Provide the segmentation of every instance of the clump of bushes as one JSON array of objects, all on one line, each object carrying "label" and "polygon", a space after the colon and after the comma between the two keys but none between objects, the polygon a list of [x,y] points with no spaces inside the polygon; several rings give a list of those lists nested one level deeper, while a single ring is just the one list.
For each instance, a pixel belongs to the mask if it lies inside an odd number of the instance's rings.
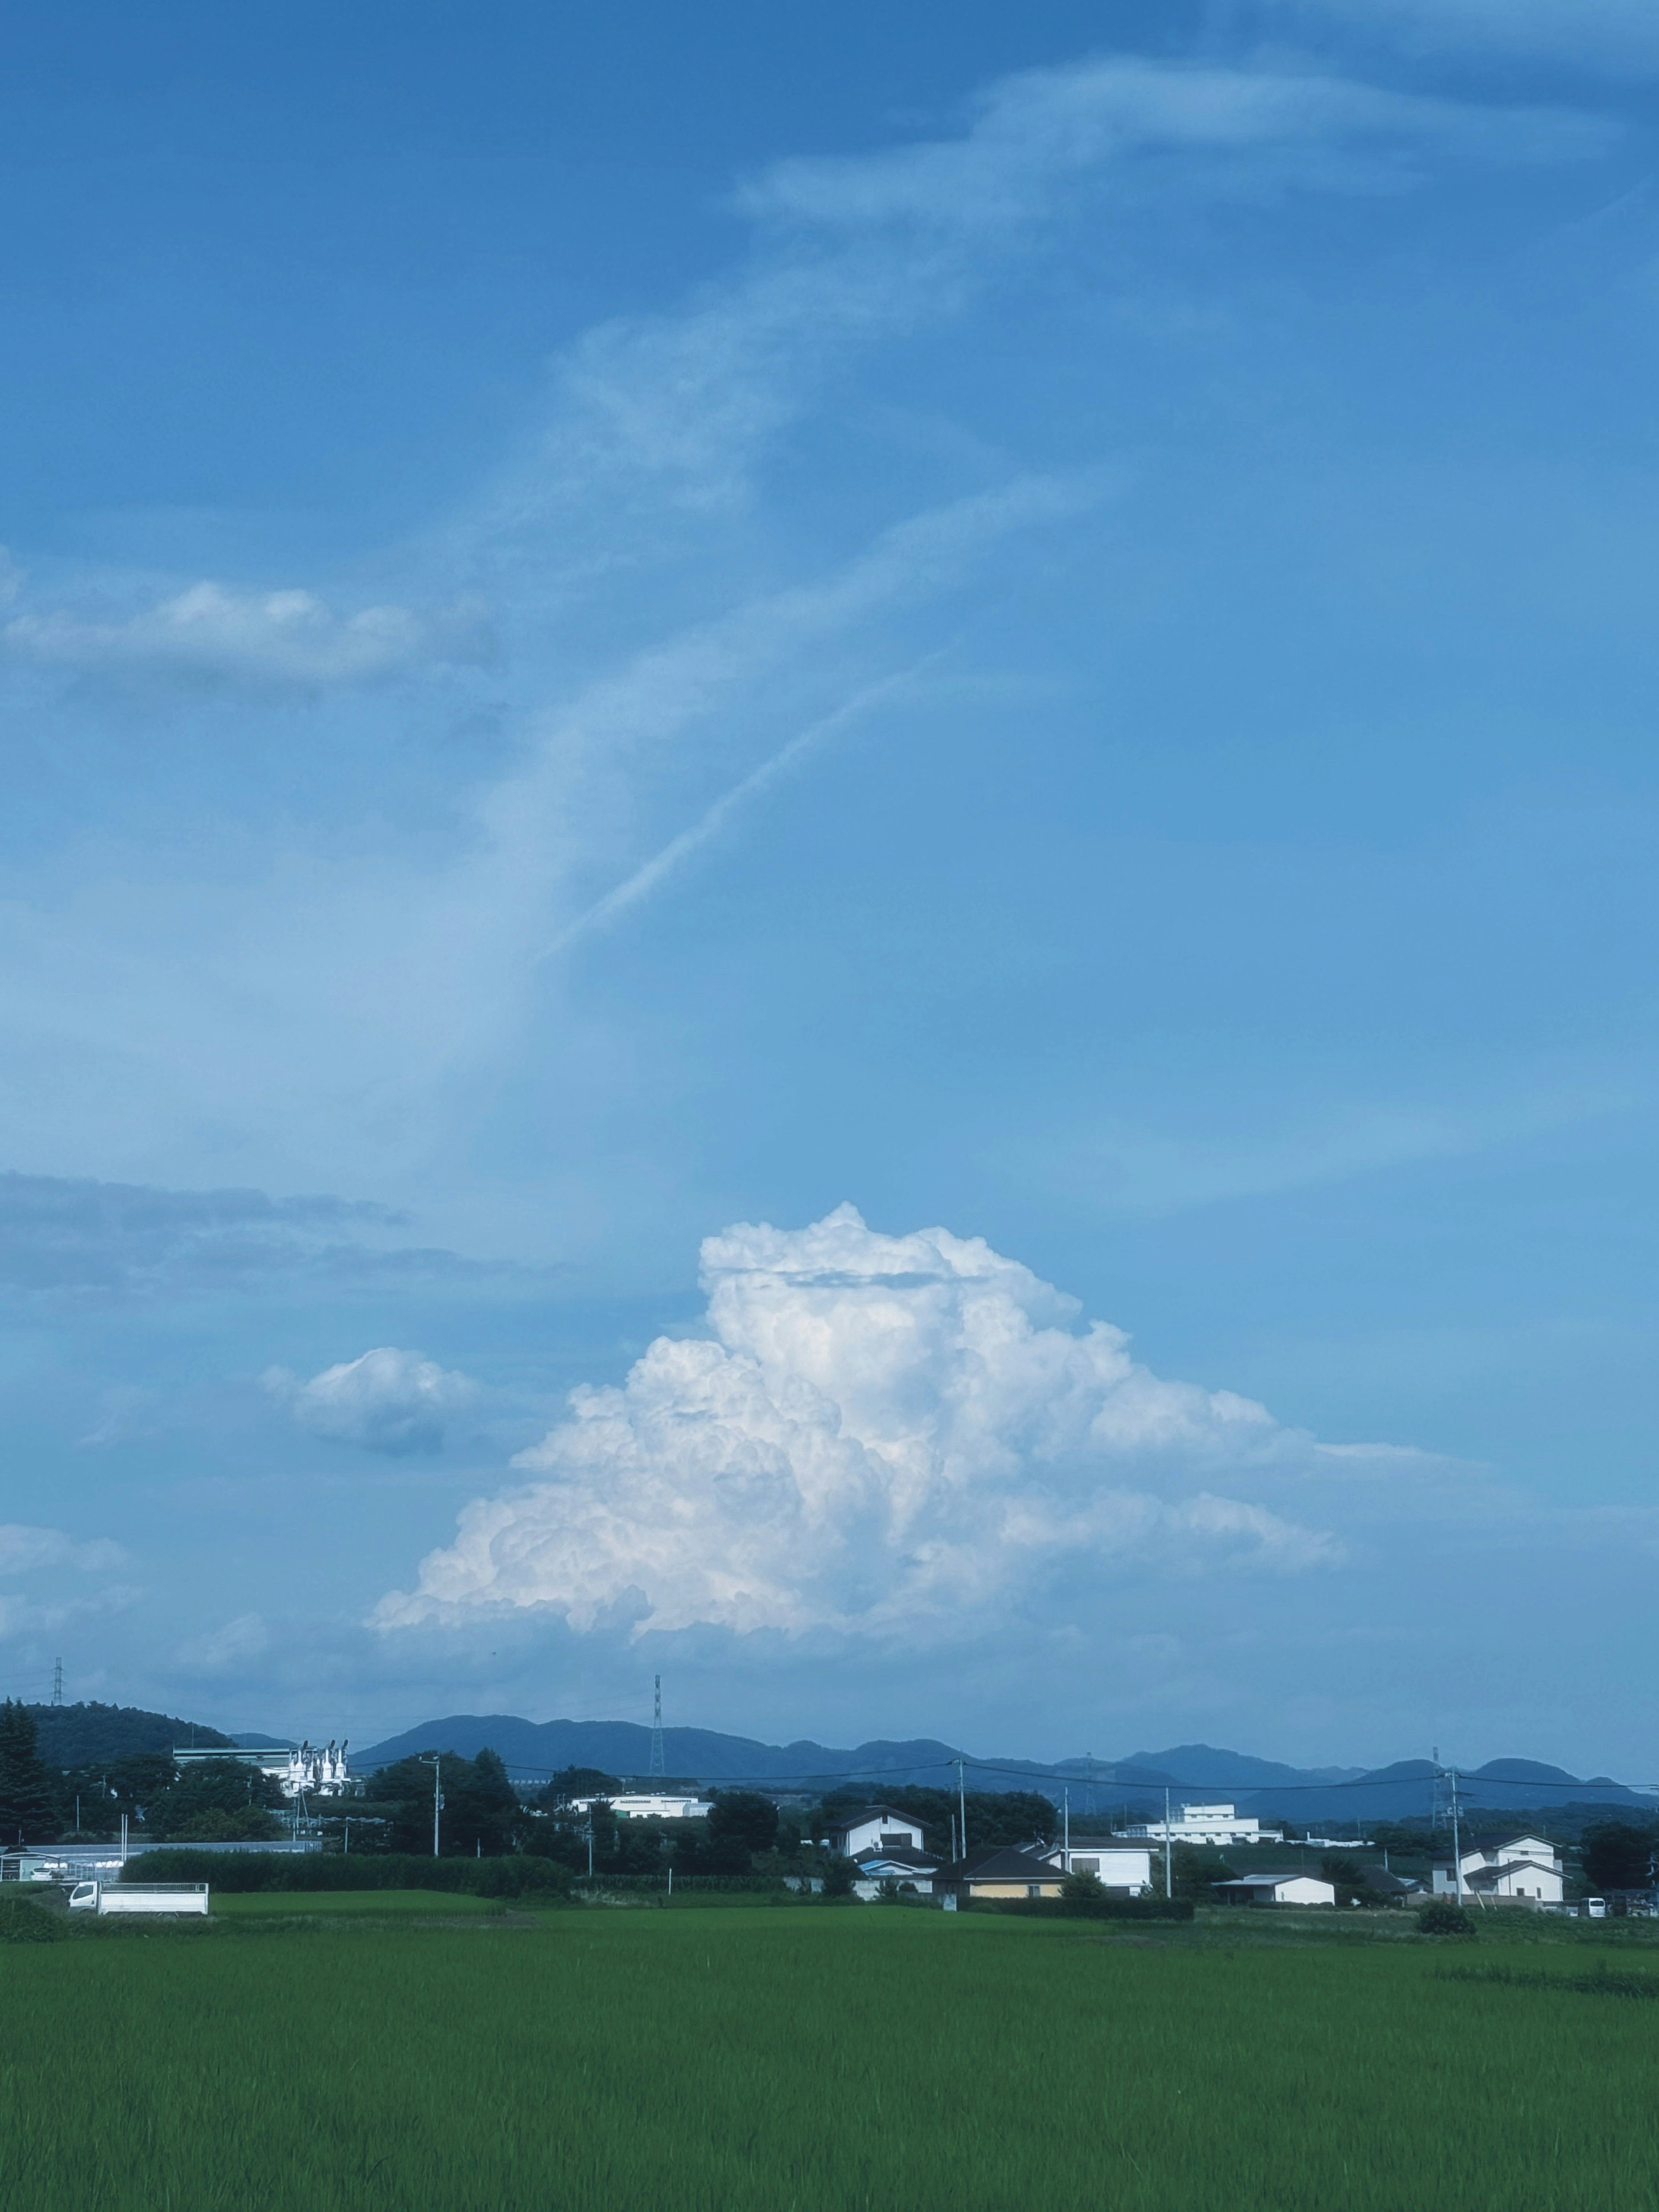
[{"label": "clump of bushes", "polygon": [[25,1895],[0,1899],[0,1943],[45,1942],[58,1940],[68,1932],[63,1918],[46,1910],[40,1902]]},{"label": "clump of bushes", "polygon": [[1430,1900],[1419,1909],[1416,1917],[1419,1930],[1427,1936],[1473,1937],[1477,1934],[1476,1923],[1467,1911],[1451,1899],[1441,1898]]},{"label": "clump of bushes", "polygon": [[1060,1901],[1067,1913],[1090,1917],[1107,1917],[1110,1902],[1108,1893],[1096,1874],[1074,1869],[1067,1875],[1060,1887]]}]

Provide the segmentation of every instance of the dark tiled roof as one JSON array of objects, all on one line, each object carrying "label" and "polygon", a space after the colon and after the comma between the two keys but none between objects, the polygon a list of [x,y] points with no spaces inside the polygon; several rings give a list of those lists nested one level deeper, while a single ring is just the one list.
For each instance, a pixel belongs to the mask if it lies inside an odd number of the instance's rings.
[{"label": "dark tiled roof", "polygon": [[830,1832],[839,1832],[862,1825],[870,1820],[890,1820],[914,1828],[921,1829],[924,1824],[919,1820],[885,1805],[873,1804],[836,1813],[824,1822],[825,1827]]},{"label": "dark tiled roof", "polygon": [[940,1870],[942,1876],[958,1882],[981,1880],[1041,1880],[1052,1882],[1060,1878],[1059,1869],[1030,1850],[1007,1846],[990,1848],[962,1859]]}]

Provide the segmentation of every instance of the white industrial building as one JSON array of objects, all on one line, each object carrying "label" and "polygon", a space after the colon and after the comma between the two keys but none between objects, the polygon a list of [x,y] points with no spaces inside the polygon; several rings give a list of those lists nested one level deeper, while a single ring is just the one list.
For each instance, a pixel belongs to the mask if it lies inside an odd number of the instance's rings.
[{"label": "white industrial building", "polygon": [[571,1810],[587,1814],[596,1806],[606,1806],[617,1818],[684,1820],[705,1818],[713,1809],[712,1802],[697,1796],[655,1792],[632,1792],[611,1796],[585,1796],[570,1800]]},{"label": "white industrial building", "polygon": [[346,1794],[350,1785],[346,1741],[331,1741],[324,1747],[308,1744],[251,1747],[173,1747],[172,1757],[181,1773],[207,1762],[228,1763],[250,1768],[276,1780],[285,1796],[294,1801],[304,1796],[335,1796]]},{"label": "white industrial building", "polygon": [[1224,1803],[1182,1804],[1167,1820],[1130,1825],[1123,1832],[1127,1837],[1199,1846],[1225,1847],[1283,1842],[1283,1832],[1262,1828],[1256,1817],[1238,1815],[1232,1802]]},{"label": "white industrial building", "polygon": [[1461,1850],[1457,1862],[1448,1861],[1432,1869],[1432,1887],[1436,1896],[1456,1897],[1459,1867],[1462,1872],[1462,1889],[1473,1902],[1521,1903],[1530,1905],[1560,1904],[1564,1899],[1564,1876],[1560,1857],[1548,1840],[1529,1833],[1516,1837],[1472,1836]]}]

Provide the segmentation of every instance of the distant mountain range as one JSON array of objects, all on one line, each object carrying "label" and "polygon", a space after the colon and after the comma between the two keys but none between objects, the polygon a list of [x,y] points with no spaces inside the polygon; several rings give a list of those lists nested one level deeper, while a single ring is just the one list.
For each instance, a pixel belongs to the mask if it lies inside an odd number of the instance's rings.
[{"label": "distant mountain range", "polygon": [[[1375,1770],[1331,1766],[1302,1769],[1200,1743],[1114,1760],[1074,1759],[1049,1763],[979,1758],[938,1740],[874,1741],[842,1750],[805,1739],[781,1747],[712,1731],[670,1727],[662,1732],[666,1772],[708,1784],[747,1783],[810,1795],[842,1787],[951,1786],[960,1758],[970,1790],[1036,1790],[1058,1802],[1067,1790],[1076,1815],[1158,1812],[1167,1789],[1175,1802],[1219,1793],[1244,1813],[1341,1832],[1355,1822],[1424,1818],[1435,1808],[1436,1768],[1431,1760],[1407,1760]],[[636,1723],[557,1721],[538,1723],[509,1715],[456,1715],[411,1729],[352,1757],[353,1768],[364,1771],[423,1750],[448,1750],[470,1758],[488,1745],[524,1781],[581,1765],[623,1778],[641,1778],[650,1771],[652,1731]],[[1460,1776],[1462,1800],[1472,1808],[1498,1811],[1602,1805],[1654,1813],[1655,1800],[1603,1776],[1583,1780],[1555,1765],[1509,1758]]]}]

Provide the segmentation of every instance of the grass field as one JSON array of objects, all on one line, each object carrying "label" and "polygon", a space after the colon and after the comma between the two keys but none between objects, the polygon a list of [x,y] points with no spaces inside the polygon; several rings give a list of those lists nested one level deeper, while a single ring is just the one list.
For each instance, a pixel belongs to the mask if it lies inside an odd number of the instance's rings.
[{"label": "grass field", "polygon": [[1388,1915],[1314,1925],[1255,1914],[1158,1931],[877,1908],[479,1913],[472,1925],[388,1925],[354,1895],[348,1911],[263,1928],[249,1898],[216,1929],[10,1947],[0,1953],[0,2204],[8,2212],[336,2212],[345,2206],[457,2212],[991,2212],[1103,2206],[1133,2212],[1647,2211],[1659,2197],[1659,1946],[1618,1929],[1488,1932],[1477,1944],[1428,1944]]},{"label": "grass field", "polygon": [[342,1892],[259,1892],[243,1894],[216,1893],[211,1899],[213,1917],[234,1919],[347,1915],[380,1918],[499,1917],[508,1909],[502,1902],[454,1892],[411,1890],[377,1891]]}]

